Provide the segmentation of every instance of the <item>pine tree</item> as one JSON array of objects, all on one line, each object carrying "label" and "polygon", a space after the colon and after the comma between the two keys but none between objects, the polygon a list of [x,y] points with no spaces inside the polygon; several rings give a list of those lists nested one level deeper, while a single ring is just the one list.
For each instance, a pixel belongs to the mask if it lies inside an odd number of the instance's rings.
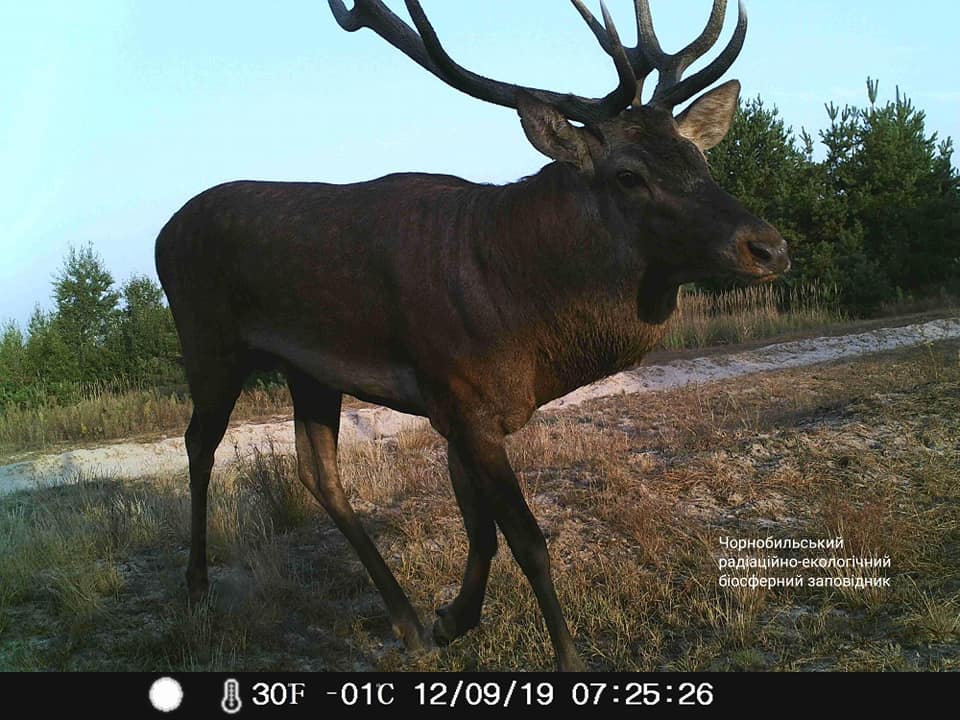
[{"label": "pine tree", "polygon": [[862,257],[853,262],[866,270],[864,281],[875,284],[873,295],[894,296],[893,287],[902,292],[928,292],[955,279],[960,268],[960,195],[957,172],[951,164],[952,142],[938,142],[936,133],[926,135],[925,114],[896,88],[894,100],[878,106],[878,81],[867,78],[868,106],[862,109],[845,107],[838,120],[836,108],[828,106],[832,124],[821,136],[828,148],[827,166],[834,194],[843,198],[851,214],[850,223],[862,227]]}]

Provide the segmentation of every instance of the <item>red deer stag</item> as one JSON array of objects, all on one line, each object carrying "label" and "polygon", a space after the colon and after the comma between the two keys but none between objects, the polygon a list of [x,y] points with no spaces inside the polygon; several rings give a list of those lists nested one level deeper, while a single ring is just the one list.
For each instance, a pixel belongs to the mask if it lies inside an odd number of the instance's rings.
[{"label": "red deer stag", "polygon": [[[192,506],[192,535],[187,580],[191,598],[202,597],[208,586],[206,550],[207,489],[215,453],[246,374],[266,363],[285,371],[293,401],[299,476],[355,548],[385,602],[394,630],[411,649],[429,642],[417,614],[351,507],[338,478],[337,444],[342,394],[426,417],[447,442],[449,472],[470,543],[461,588],[453,602],[438,611],[432,638],[446,644],[478,624],[499,527],[537,597],[562,671],[583,668],[554,590],[546,542],[522,494],[504,448],[504,438],[524,426],[540,405],[636,363],[659,342],[682,283],[727,275],[751,281],[769,280],[789,268],[786,244],[774,228],[747,211],[713,181],[703,153],[722,139],[730,126],[740,89],[737,80],[718,85],[675,117],[671,110],[717,80],[736,58],[744,39],[747,21],[742,3],[732,40],[712,62],[685,79],[681,74],[716,42],[723,24],[726,0],[716,0],[701,36],[673,55],[662,51],[654,32],[647,0],[635,0],[638,45],[624,48],[605,7],[601,24],[579,0],[572,1],[620,75],[616,89],[600,100],[514,85],[477,75],[450,59],[417,0],[405,0],[417,31],[376,0],[357,0],[349,11],[341,0],[328,0],[335,19],[348,32],[367,26],[441,80],[478,99],[516,109],[526,136],[551,162],[533,176],[502,186],[479,185],[453,176],[406,173],[349,185],[240,181],[213,187],[192,199],[163,227],[156,244],[156,265],[178,328],[194,409],[186,434]],[[646,104],[640,101],[643,79],[656,69],[659,81]]]}]

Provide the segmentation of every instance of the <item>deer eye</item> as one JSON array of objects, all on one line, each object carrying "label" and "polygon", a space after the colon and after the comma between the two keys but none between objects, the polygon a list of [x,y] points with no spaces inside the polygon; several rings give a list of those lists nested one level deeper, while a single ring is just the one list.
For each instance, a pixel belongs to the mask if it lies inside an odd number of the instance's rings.
[{"label": "deer eye", "polygon": [[624,170],[617,173],[617,180],[621,186],[627,189],[633,189],[641,187],[646,187],[646,182],[639,174],[629,171]]}]

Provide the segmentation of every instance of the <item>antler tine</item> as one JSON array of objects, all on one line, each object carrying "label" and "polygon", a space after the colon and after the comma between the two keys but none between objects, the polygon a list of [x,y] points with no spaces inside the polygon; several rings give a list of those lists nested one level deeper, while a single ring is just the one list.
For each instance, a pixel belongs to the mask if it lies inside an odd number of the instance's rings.
[{"label": "antler tine", "polygon": [[653,67],[662,73],[664,67],[669,61],[669,56],[662,49],[653,27],[653,23],[648,0],[634,0],[638,41],[638,50],[643,54]]},{"label": "antler tine", "polygon": [[[621,45],[629,61],[636,80],[636,86],[635,95],[632,104],[639,104],[644,80],[655,68],[644,55],[639,43],[634,47],[628,47]],[[609,36],[604,26],[600,24],[582,0],[570,0],[595,36],[602,48],[607,54],[616,59]]]},{"label": "antler tine", "polygon": [[405,4],[416,27],[425,50],[439,71],[438,75],[447,83],[459,90],[474,97],[505,106],[515,108],[514,96],[516,87],[505,83],[500,83],[471,72],[455,62],[444,49],[432,25],[429,21],[418,0],[405,0]]},{"label": "antler tine", "polygon": [[356,6],[352,11],[348,10],[342,0],[328,0],[331,11],[339,25],[345,30],[352,33],[365,25],[359,18],[359,11]]},{"label": "antler tine", "polygon": [[688,99],[721,76],[730,66],[742,47],[746,29],[746,12],[742,0],[738,1],[738,24],[730,43],[710,65],[689,78],[681,80],[683,72],[714,45],[720,34],[726,9],[726,0],[714,0],[710,16],[704,29],[698,37],[677,53],[671,54],[663,52],[654,30],[648,0],[635,0],[638,35],[638,42],[647,58],[659,73],[658,83],[649,104],[670,108]]},{"label": "antler tine", "polygon": [[338,24],[346,31],[353,32],[365,27],[369,28],[427,70],[443,79],[439,69],[428,55],[421,39],[402,19],[380,2],[370,2],[366,0],[354,0],[353,10],[347,10],[343,0],[328,0],[330,8]]},{"label": "antler tine", "polygon": [[713,5],[706,26],[699,36],[676,54],[681,60],[680,65],[683,71],[698,58],[704,55],[716,42],[722,30],[724,17],[727,5],[727,0],[716,0]]},{"label": "antler tine", "polygon": [[605,27],[599,23],[588,8],[584,5],[583,0],[571,0],[572,3],[595,36],[604,51],[609,55],[613,56],[613,49],[606,31]]},{"label": "antler tine", "polygon": [[[608,96],[614,105],[618,105],[622,97],[628,98],[628,104],[638,97],[641,81],[637,78],[604,0],[600,0],[602,14],[610,48],[608,52],[613,58],[620,80],[618,88]],[[622,110],[625,105],[620,105],[616,112]]]},{"label": "antler tine", "polygon": [[[720,54],[706,67],[689,77],[681,80],[682,69],[676,70],[672,67],[666,73],[662,68],[658,84],[650,103],[671,108],[690,98],[718,79],[732,64],[741,51],[747,28],[747,16],[743,0],[738,1],[738,21],[732,38]],[[704,38],[715,32],[719,36],[719,29],[713,30],[709,21],[708,26],[697,40],[690,44],[698,47],[703,44]],[[687,68],[697,55],[685,61],[683,68]],[[715,38],[704,48],[704,52],[715,42]],[[711,12],[711,22],[715,15]],[[678,56],[688,49],[685,48]],[[639,3],[647,0],[638,0]]]}]

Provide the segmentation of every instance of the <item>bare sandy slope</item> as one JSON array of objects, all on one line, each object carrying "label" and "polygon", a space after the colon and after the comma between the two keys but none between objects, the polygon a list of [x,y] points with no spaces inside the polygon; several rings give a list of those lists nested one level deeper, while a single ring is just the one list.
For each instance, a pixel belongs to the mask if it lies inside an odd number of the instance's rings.
[{"label": "bare sandy slope", "polygon": [[[694,383],[706,383],[748,374],[808,365],[897,348],[960,337],[960,318],[950,318],[901,327],[881,329],[847,336],[815,338],[775,344],[747,351],[639,367],[578,390],[543,407],[540,412],[555,412],[592,399],[625,393],[654,392]],[[149,443],[118,443],[96,448],[75,450],[0,467],[0,494],[37,486],[60,483],[78,476],[100,475],[124,477],[139,477],[184,471],[187,463],[183,438],[177,437]],[[293,422],[249,424],[230,428],[216,455],[216,465],[222,468],[258,448],[272,446],[282,451],[293,452]],[[362,408],[343,412],[340,443],[370,441],[426,426],[426,420],[383,408]]]}]

